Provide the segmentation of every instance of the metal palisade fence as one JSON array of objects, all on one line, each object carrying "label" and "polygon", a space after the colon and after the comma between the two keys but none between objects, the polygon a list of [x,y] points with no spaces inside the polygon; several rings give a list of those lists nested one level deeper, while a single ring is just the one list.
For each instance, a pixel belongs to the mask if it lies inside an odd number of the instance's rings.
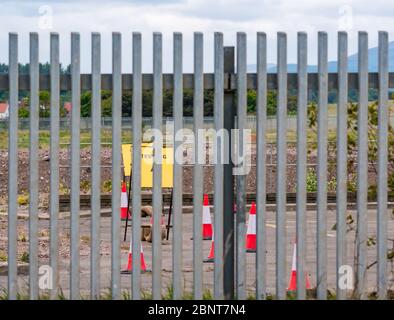
[{"label": "metal palisade fence", "polygon": [[[60,75],[59,36],[55,33],[50,34],[50,75],[39,75],[39,39],[36,33],[30,33],[30,75],[18,75],[18,34],[9,34],[9,74],[0,76],[0,89],[9,91],[8,233],[8,297],[16,300],[18,292],[17,276],[18,146],[18,90],[30,91],[29,204],[29,295],[32,300],[39,298],[38,275],[39,125],[39,90],[50,90],[50,122],[50,263],[53,274],[52,299],[59,293],[59,124],[60,90],[71,90],[71,210],[70,299],[80,299],[80,102],[82,90],[90,90],[92,94],[91,128],[92,132],[91,183],[91,238],[90,291],[92,300],[100,297],[100,214],[101,90],[112,90],[112,186],[121,186],[121,167],[122,90],[132,90],[132,153],[133,157],[132,196],[132,264],[131,289],[133,299],[141,299],[140,243],[141,235],[141,186],[142,90],[153,90],[153,129],[161,130],[163,118],[163,90],[173,90],[174,132],[183,128],[183,89],[193,89],[193,129],[195,133],[204,125],[204,90],[214,90],[214,126],[216,130],[245,129],[247,125],[247,89],[256,90],[256,151],[257,157],[256,200],[257,208],[256,299],[265,299],[267,293],[266,156],[267,90],[277,90],[276,133],[277,137],[275,266],[276,298],[285,300],[287,282],[286,233],[287,95],[289,90],[297,90],[297,174],[296,216],[297,274],[306,273],[307,247],[307,107],[311,91],[317,91],[318,129],[317,154],[316,249],[316,286],[318,299],[327,299],[327,201],[328,91],[334,89],[338,91],[337,113],[336,204],[336,291],[338,299],[346,299],[346,290],[340,286],[341,266],[346,265],[347,191],[347,118],[348,90],[358,89],[357,226],[358,276],[357,291],[366,291],[367,249],[368,157],[368,89],[379,89],[378,122],[377,220],[377,294],[385,299],[388,286],[387,267],[388,151],[388,88],[394,86],[394,77],[388,73],[388,33],[379,31],[379,73],[368,73],[368,34],[359,32],[358,73],[348,73],[348,35],[344,32],[338,32],[338,73],[328,73],[328,38],[325,32],[318,33],[318,73],[307,73],[307,33],[299,32],[297,38],[297,73],[287,73],[287,34],[277,33],[277,73],[267,73],[267,38],[265,33],[257,32],[256,73],[247,73],[247,34],[239,32],[236,41],[236,56],[233,47],[224,47],[222,33],[214,34],[214,73],[204,73],[203,33],[194,33],[194,74],[183,73],[183,46],[181,33],[173,34],[173,74],[163,74],[163,46],[161,33],[153,33],[153,74],[142,74],[142,38],[140,33],[132,33],[132,60],[133,74],[122,74],[122,37],[120,33],[112,33],[112,74],[101,74],[101,39],[98,33],[92,33],[91,74],[80,74],[80,34],[71,33],[71,74]],[[232,146],[222,145],[225,141],[217,136],[215,142],[218,160],[214,167],[214,299],[247,298],[246,279],[247,274],[245,246],[246,224],[246,174],[233,175],[234,165],[224,163],[222,158],[232,152]],[[196,152],[193,168],[193,298],[203,298],[202,231],[201,226],[204,177],[203,167]],[[183,263],[182,164],[174,162],[172,278],[173,298],[180,299],[183,295]],[[160,222],[162,212],[161,163],[153,164],[152,205],[153,209],[152,276],[152,299],[162,299],[162,250]],[[121,298],[120,216],[120,188],[112,187],[111,244],[111,292],[113,300]],[[303,277],[297,277],[297,298],[306,299],[306,285]],[[154,155],[161,158],[162,141],[154,139]],[[202,144],[201,137],[195,134],[195,145]],[[236,204],[235,222],[233,212],[234,200]],[[174,151],[181,143],[175,142]]]}]

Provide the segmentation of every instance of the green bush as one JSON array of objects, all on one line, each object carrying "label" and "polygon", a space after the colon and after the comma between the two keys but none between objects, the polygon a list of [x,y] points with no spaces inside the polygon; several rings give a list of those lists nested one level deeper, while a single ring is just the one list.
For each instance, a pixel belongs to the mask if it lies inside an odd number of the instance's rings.
[{"label": "green bush", "polygon": [[317,187],[318,183],[317,180],[317,176],[314,169],[309,169],[307,174],[306,181],[307,188],[307,192],[317,192]]}]

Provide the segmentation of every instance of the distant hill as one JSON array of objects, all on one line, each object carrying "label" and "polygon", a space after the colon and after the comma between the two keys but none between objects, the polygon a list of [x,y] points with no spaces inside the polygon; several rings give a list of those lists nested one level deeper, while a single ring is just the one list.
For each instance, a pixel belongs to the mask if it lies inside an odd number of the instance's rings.
[{"label": "distant hill", "polygon": [[[378,72],[378,47],[368,49],[368,66],[369,72]],[[358,72],[358,53],[348,56],[348,72]],[[389,71],[394,73],[394,41],[389,43]],[[337,61],[329,61],[328,64],[328,72],[337,72]],[[267,68],[268,73],[277,73],[276,63],[268,63]],[[297,64],[288,64],[287,72],[292,73],[297,73]],[[317,72],[317,65],[308,65],[307,69],[309,73],[313,73]],[[256,72],[256,64],[248,65],[248,72]]]}]

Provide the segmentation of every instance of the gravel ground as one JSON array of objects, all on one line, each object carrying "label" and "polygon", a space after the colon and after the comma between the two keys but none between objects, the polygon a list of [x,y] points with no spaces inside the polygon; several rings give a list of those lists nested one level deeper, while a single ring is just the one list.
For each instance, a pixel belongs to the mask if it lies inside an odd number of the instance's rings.
[{"label": "gravel ground", "polygon": [[[41,203],[42,206],[47,207],[49,190],[50,166],[49,150],[41,150],[39,154],[39,173],[40,177],[39,188]],[[19,150],[18,167],[18,194],[27,194],[29,189],[29,153],[25,150]],[[268,145],[266,162],[267,166],[266,171],[266,184],[267,192],[271,193],[275,192],[276,184],[276,150],[275,145]],[[86,168],[81,168],[81,194],[89,194],[91,173],[90,165],[91,161],[91,152],[89,148],[83,148],[81,151],[81,166],[86,166]],[[5,150],[0,150],[0,205],[6,203],[8,180],[8,152]],[[69,165],[69,155],[67,149],[63,149],[59,152],[60,174],[60,193],[65,194],[69,192],[70,180],[70,175],[69,168],[61,168]],[[287,160],[288,164],[287,173],[287,192],[296,192],[296,147],[289,145],[287,153]],[[105,167],[111,165],[111,148],[102,148],[101,157],[102,168],[101,172],[102,186],[102,193],[110,193],[110,188],[104,186],[111,182],[111,168]],[[183,188],[185,193],[192,193],[193,169],[191,162],[191,153],[187,152],[184,156],[183,181]],[[256,188],[256,153],[255,146],[252,144],[251,153],[251,170],[247,177],[247,192],[255,192]],[[211,193],[213,189],[214,169],[211,165],[204,168],[204,192]],[[308,157],[308,164],[313,167],[316,162],[316,153],[312,152]],[[370,182],[374,182],[376,173],[371,167],[369,177]],[[334,176],[335,172],[330,172],[328,178],[330,179]]]}]

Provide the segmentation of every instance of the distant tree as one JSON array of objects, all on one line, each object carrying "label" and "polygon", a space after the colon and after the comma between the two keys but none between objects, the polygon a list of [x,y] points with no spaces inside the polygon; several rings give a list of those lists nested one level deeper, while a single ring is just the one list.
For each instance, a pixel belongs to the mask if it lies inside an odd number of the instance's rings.
[{"label": "distant tree", "polygon": [[4,63],[0,63],[0,74],[4,74],[8,73],[8,65]]},{"label": "distant tree", "polygon": [[60,115],[60,117],[66,117],[68,114],[67,110],[65,109],[63,104],[61,104],[60,107],[59,111]]},{"label": "distant tree", "polygon": [[43,64],[41,62],[39,65],[39,70],[40,74],[50,74],[50,66],[49,62],[47,62]]},{"label": "distant tree", "polygon": [[101,94],[102,102],[102,116],[105,117],[111,117],[112,115],[112,92],[109,90],[102,90]]},{"label": "distant tree", "polygon": [[61,68],[61,74],[71,74],[71,64],[69,64],[69,65],[63,68],[62,66]]},{"label": "distant tree", "polygon": [[208,90],[204,91],[204,116],[213,116],[214,112],[214,90]]},{"label": "distant tree", "polygon": [[[276,115],[277,103],[277,92],[273,90],[269,90],[267,93],[267,115],[272,116]],[[255,114],[256,112],[257,98],[257,94],[255,90],[248,90],[247,97],[247,112],[250,114]],[[294,95],[288,95],[287,108],[288,115],[293,115],[297,113],[297,97]]]},{"label": "distant tree", "polygon": [[8,99],[8,91],[0,91],[0,101],[7,101]]},{"label": "distant tree", "polygon": [[296,115],[297,113],[297,96],[295,95],[290,95],[288,96],[287,107],[288,115]]},{"label": "distant tree", "polygon": [[247,112],[250,113],[254,114],[256,111],[257,99],[257,95],[255,90],[248,90],[247,93]]},{"label": "distant tree", "polygon": [[81,117],[90,117],[91,115],[91,93],[90,91],[86,91],[81,94]]},{"label": "distant tree", "polygon": [[152,106],[153,102],[152,95],[152,90],[144,90],[142,96],[143,111],[142,112],[144,117],[148,117],[152,116]]},{"label": "distant tree", "polygon": [[163,116],[168,117],[172,116],[173,114],[173,92],[170,90],[164,90],[163,95]]},{"label": "distant tree", "polygon": [[25,64],[19,63],[18,66],[19,74],[29,74],[29,63]]},{"label": "distant tree", "polygon": [[20,107],[18,110],[18,114],[19,118],[29,118],[29,109],[27,107],[23,106],[24,107]]},{"label": "distant tree", "polygon": [[123,93],[122,96],[122,117],[131,117],[132,113],[132,94],[130,93]]},{"label": "distant tree", "polygon": [[184,116],[193,116],[193,98],[194,100],[193,90],[189,89],[185,89],[184,91],[183,98],[183,108]]},{"label": "distant tree", "polygon": [[112,115],[112,99],[110,98],[102,101],[102,116],[105,117],[111,117]]},{"label": "distant tree", "polygon": [[39,102],[42,112],[42,117],[43,115],[48,113],[48,117],[49,116],[50,106],[50,95],[49,91],[45,91],[40,91],[39,94]]}]

